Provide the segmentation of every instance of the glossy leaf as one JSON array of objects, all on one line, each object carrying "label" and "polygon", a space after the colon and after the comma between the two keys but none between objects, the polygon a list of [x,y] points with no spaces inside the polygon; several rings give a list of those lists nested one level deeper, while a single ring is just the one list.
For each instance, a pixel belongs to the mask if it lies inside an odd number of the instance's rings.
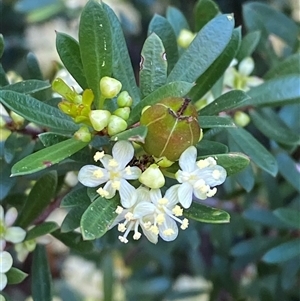
[{"label": "glossy leaf", "polygon": [[3,68],[1,62],[0,64],[0,87],[3,86],[5,86],[9,84],[9,82],[7,78],[6,74]]},{"label": "glossy leaf", "polygon": [[111,137],[112,142],[113,141],[124,140],[128,140],[133,142],[137,142],[144,143],[147,133],[148,129],[147,126],[138,126],[125,131],[119,134],[117,134]]},{"label": "glossy leaf", "polygon": [[246,93],[252,98],[246,102],[246,105],[257,106],[278,106],[296,103],[299,103],[300,97],[300,91],[299,87],[300,79],[300,75],[287,75],[269,80],[258,86],[252,88]]},{"label": "glossy leaf", "polygon": [[184,216],[191,219],[202,222],[207,223],[228,223],[230,220],[230,215],[226,212],[222,210],[211,207],[206,206],[195,202],[193,202],[190,208],[185,210],[184,211]]},{"label": "glossy leaf", "polygon": [[46,174],[39,179],[35,184],[31,190],[27,198],[25,203],[20,212],[17,219],[16,224],[21,227],[24,228],[28,227],[36,218],[40,216],[40,215],[50,203],[55,193],[57,184],[57,176],[56,172],[52,171],[52,172]]},{"label": "glossy leaf", "polygon": [[69,139],[61,142],[44,149],[38,151],[23,159],[15,164],[12,168],[12,176],[30,174],[44,169],[62,161],[77,152],[84,147],[89,143],[80,141],[74,138]]},{"label": "glossy leaf", "polygon": [[263,109],[251,110],[249,111],[251,119],[254,124],[264,135],[273,140],[277,142],[289,145],[300,145],[300,137],[287,126],[278,116],[271,108],[261,108]]},{"label": "glossy leaf", "polygon": [[246,130],[242,128],[226,128],[226,130],[231,137],[234,141],[241,149],[245,154],[249,156],[252,161],[262,169],[274,176],[277,174],[278,168],[276,160],[270,152]]},{"label": "glossy leaf", "polygon": [[37,245],[35,250],[33,254],[33,259],[31,273],[32,278],[31,281],[31,291],[33,300],[52,301],[52,282],[49,264],[47,258],[46,247],[42,245]]},{"label": "glossy leaf", "polygon": [[41,224],[37,225],[29,230],[28,231],[24,240],[25,241],[32,240],[47,234],[51,233],[59,228],[58,224],[54,222],[44,222]]},{"label": "glossy leaf", "polygon": [[49,82],[50,81],[44,81],[32,79],[30,80],[26,80],[12,84],[5,86],[1,87],[0,90],[6,90],[13,91],[19,93],[30,94],[34,93],[50,88],[51,86]]},{"label": "glossy leaf", "polygon": [[232,119],[227,117],[211,116],[199,116],[198,120],[199,122],[200,127],[204,129],[209,128],[222,127],[220,128],[227,127],[236,127],[236,126]]},{"label": "glossy leaf", "polygon": [[59,240],[74,251],[82,253],[90,253],[92,252],[94,247],[92,242],[82,240],[82,235],[79,233],[74,232],[62,233],[57,230],[57,231],[51,233],[52,236]]},{"label": "glossy leaf", "polygon": [[213,1],[211,0],[199,0],[196,5],[194,10],[195,26],[195,30],[198,31],[206,24],[217,15],[220,13],[218,5]]},{"label": "glossy leaf", "polygon": [[165,49],[167,64],[168,74],[172,70],[176,63],[178,59],[178,52],[177,39],[174,31],[171,25],[167,19],[163,17],[156,14],[155,14],[151,21],[149,25],[148,31],[148,35],[152,34],[150,33],[155,33],[161,40]]},{"label": "glossy leaf", "polygon": [[102,4],[94,0],[90,1],[88,1],[81,14],[79,29],[79,43],[81,58],[86,79],[89,87],[94,93],[96,104],[98,104],[100,94],[99,83],[101,78],[105,76],[112,76],[112,43],[110,22]]},{"label": "glossy leaf", "polygon": [[64,114],[58,109],[44,103],[28,95],[23,94],[10,91],[6,91],[2,90],[0,93],[0,102],[2,103],[10,109],[22,116],[26,119],[30,121],[49,128],[53,131],[63,132],[67,133],[74,132],[79,128],[78,125],[73,122],[72,119]]},{"label": "glossy leaf", "polygon": [[290,226],[297,229],[300,229],[300,211],[298,210],[293,209],[289,208],[278,208],[273,212],[275,216],[276,216],[285,223]]},{"label": "glossy leaf", "polygon": [[0,185],[0,199],[1,201],[6,198],[12,188],[16,183],[17,179],[16,178],[12,178],[10,177],[11,171],[11,165],[6,163],[3,158],[0,158],[0,180],[1,178]]},{"label": "glossy leaf", "polygon": [[288,242],[279,245],[275,247],[270,250],[264,255],[262,259],[264,262],[271,263],[279,263],[284,262],[293,258],[297,258],[300,254],[300,239],[295,239]]},{"label": "glossy leaf", "polygon": [[255,50],[260,40],[261,36],[261,35],[260,31],[253,31],[251,32],[250,32],[246,35],[242,39],[240,47],[236,56],[236,58],[239,62],[243,60],[244,58],[249,57],[250,57]]},{"label": "glossy leaf", "polygon": [[[241,39],[241,31],[239,27],[233,31],[232,37],[228,44],[224,50],[217,58],[207,70],[197,79],[196,84],[189,94],[189,96],[192,100],[194,102],[198,100],[208,92],[217,82],[222,76],[234,58],[237,50],[239,48],[239,44]],[[222,81],[221,90],[223,87],[223,83]]]},{"label": "glossy leaf", "polygon": [[18,284],[25,280],[28,275],[28,274],[19,269],[12,267],[6,274],[8,282],[8,284]]},{"label": "glossy leaf", "polygon": [[217,154],[226,153],[228,152],[228,147],[225,145],[221,143],[213,141],[210,141],[203,139],[198,143],[197,142],[196,146],[198,153],[199,156],[204,156]]},{"label": "glossy leaf", "polygon": [[166,83],[167,75],[167,63],[165,53],[165,49],[163,44],[160,38],[153,32],[146,40],[143,46],[141,54],[140,73],[139,72],[140,81],[141,97],[143,98],[147,96]]},{"label": "glossy leaf", "polygon": [[268,71],[264,76],[265,79],[269,79],[286,75],[293,74],[299,74],[300,72],[300,63],[299,65],[300,59],[300,53],[296,53],[290,56],[289,56],[284,60]]},{"label": "glossy leaf", "polygon": [[79,43],[75,39],[68,35],[63,33],[57,32],[56,35],[56,48],[60,58],[65,67],[76,81],[80,85],[82,89],[87,89],[88,87],[84,72],[83,66],[80,53]]},{"label": "glossy leaf", "polygon": [[81,230],[84,240],[93,240],[102,236],[105,234],[116,217],[117,215],[115,211],[119,202],[119,196],[117,195],[110,200],[104,199],[106,198],[99,197],[89,206],[82,216],[80,226],[81,226]]},{"label": "glossy leaf", "polygon": [[133,106],[140,101],[140,94],[138,86],[137,88],[135,77],[127,47],[122,28],[119,21],[117,17],[111,8],[103,2],[104,11],[105,10],[110,21],[112,32],[112,42],[113,58],[112,67],[113,77],[119,80],[122,84],[122,90],[127,91],[133,100]]},{"label": "glossy leaf", "polygon": [[90,200],[85,206],[83,205],[78,206],[73,208],[68,212],[63,221],[61,225],[61,232],[63,233],[67,233],[72,231],[80,227],[80,221],[83,214],[89,205],[90,204]]},{"label": "glossy leaf", "polygon": [[177,80],[181,80],[193,83],[206,71],[225,49],[231,38],[234,26],[234,20],[232,16],[228,15],[222,15],[215,18],[205,25],[200,32],[199,32],[190,45],[182,55],[171,72],[168,77],[168,83]]},{"label": "glossy leaf", "polygon": [[233,175],[233,179],[236,180],[237,183],[247,191],[245,192],[249,192],[253,189],[255,182],[255,176],[251,165],[249,165],[246,167],[237,174],[235,175]]},{"label": "glossy leaf", "polygon": [[42,72],[40,68],[39,63],[35,54],[31,52],[29,52],[26,58],[27,65],[28,71],[30,75],[31,78],[39,80],[43,80],[43,77]]},{"label": "glossy leaf", "polygon": [[4,52],[5,42],[4,44],[4,39],[2,34],[0,34],[0,58],[1,58]]},{"label": "glossy leaf", "polygon": [[219,113],[225,111],[237,108],[244,106],[246,102],[250,100],[250,98],[245,92],[238,90],[233,90],[222,95],[215,100],[211,103],[206,106],[202,109],[199,111],[200,116],[210,115],[214,115]]},{"label": "glossy leaf", "polygon": [[174,7],[170,6],[167,9],[166,15],[167,19],[171,25],[175,33],[176,37],[178,37],[181,30],[184,29],[190,29],[189,25],[185,17],[182,13],[181,11]]},{"label": "glossy leaf", "polygon": [[130,114],[130,116],[127,122],[129,126],[138,121],[142,110],[145,106],[150,105],[150,106],[156,103],[165,98],[170,97],[184,97],[190,90],[193,86],[193,84],[185,82],[179,81],[175,82],[169,83],[159,88],[152,93],[150,94],[146,97],[137,105],[133,108]]},{"label": "glossy leaf", "polygon": [[90,200],[87,194],[86,186],[82,188],[78,189],[75,189],[71,191],[66,195],[64,197],[61,202],[60,207],[65,208],[73,208],[85,204],[89,201],[90,203]]}]

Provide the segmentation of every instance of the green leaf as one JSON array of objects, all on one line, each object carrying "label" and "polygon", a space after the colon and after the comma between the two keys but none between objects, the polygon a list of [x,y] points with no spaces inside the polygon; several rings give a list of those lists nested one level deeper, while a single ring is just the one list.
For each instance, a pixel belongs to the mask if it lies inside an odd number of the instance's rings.
[{"label": "green leaf", "polygon": [[31,291],[33,300],[52,301],[52,282],[50,270],[47,257],[46,247],[41,245],[37,245],[33,255],[33,259],[31,273],[32,278],[31,281]]},{"label": "green leaf", "polygon": [[269,80],[258,86],[252,88],[246,93],[252,98],[246,102],[246,105],[255,106],[279,106],[288,104],[299,103],[300,95],[299,82],[300,84],[300,75],[292,74],[294,75],[287,75],[273,79]]},{"label": "green leaf", "polygon": [[17,219],[16,224],[21,227],[24,228],[28,227],[36,218],[40,216],[40,215],[50,203],[55,194],[57,183],[57,172],[53,171],[47,174],[46,174],[39,179],[35,184],[31,190],[27,198],[25,203],[20,212]]},{"label": "green leaf", "polygon": [[58,109],[44,103],[28,95],[23,94],[11,91],[6,91],[2,90],[0,93],[0,101],[6,106],[10,109],[22,116],[26,119],[30,121],[49,128],[53,131],[68,133],[78,131],[79,126],[73,122],[71,118],[63,113]]},{"label": "green leaf", "polygon": [[9,81],[8,80],[4,69],[3,68],[1,62],[0,65],[0,87],[3,86],[9,85]]},{"label": "green leaf", "polygon": [[285,153],[280,153],[276,155],[276,157],[278,164],[280,174],[300,193],[299,177],[300,175],[299,170],[297,167],[297,163],[289,156]]},{"label": "green leaf", "polygon": [[236,126],[232,119],[227,117],[211,116],[199,116],[198,120],[199,122],[200,127],[204,129],[209,128],[222,127],[236,127]]},{"label": "green leaf", "polygon": [[30,174],[44,169],[62,161],[77,152],[81,149],[85,147],[89,143],[80,141],[74,138],[69,138],[71,139],[66,140],[34,153],[18,162],[12,167],[12,176]]},{"label": "green leaf", "polygon": [[50,146],[66,140],[70,137],[68,137],[64,136],[56,134],[57,133],[47,132],[46,133],[42,133],[38,135],[39,139],[42,143],[44,147],[48,147]]},{"label": "green leaf", "polygon": [[4,39],[2,34],[0,34],[0,58],[1,58],[4,52],[5,42],[4,44]]},{"label": "green leaf", "polygon": [[112,72],[114,77],[122,83],[122,90],[127,91],[133,100],[133,106],[140,101],[140,93],[136,83],[135,77],[127,47],[126,41],[124,37],[122,28],[119,21],[117,17],[111,8],[107,4],[103,3],[104,8],[110,21],[112,32],[112,41],[113,59]]},{"label": "green leaf", "polygon": [[22,282],[28,275],[28,274],[19,269],[13,267],[6,273],[7,279],[8,284],[18,284]]},{"label": "green leaf", "polygon": [[61,202],[60,207],[65,208],[72,208],[86,204],[88,202],[90,202],[90,199],[87,194],[87,190],[86,187],[82,187],[84,188],[76,189],[71,191],[66,195],[64,197]]},{"label": "green leaf", "polygon": [[274,67],[267,72],[264,76],[264,79],[269,79],[291,74],[299,74],[300,72],[300,63],[299,65],[300,59],[300,53],[296,53],[290,56],[289,56],[284,60],[279,63]]},{"label": "green leaf", "polygon": [[226,212],[222,210],[211,207],[206,206],[195,202],[193,202],[190,208],[185,210],[184,211],[184,216],[191,219],[202,222],[209,223],[228,223],[230,220],[230,215]]},{"label": "green leaf", "polygon": [[146,40],[143,46],[141,54],[141,60],[139,78],[140,76],[140,81],[141,97],[143,98],[147,96],[156,90],[160,87],[166,84],[167,74],[167,63],[165,55],[165,51],[164,46],[160,38],[153,32]]},{"label": "green leaf", "polygon": [[[110,23],[109,19],[103,5],[95,0],[88,1],[81,14],[79,29],[79,44],[82,62],[85,75],[88,85],[93,91],[95,98],[96,104],[98,103],[100,96],[99,82],[102,77],[112,75],[112,37]],[[99,106],[95,105],[98,109]]]},{"label": "green leaf", "polygon": [[171,72],[168,77],[168,82],[176,81],[180,80],[190,82],[192,83],[196,81],[198,77],[204,73],[221,54],[228,44],[231,38],[234,27],[234,20],[232,16],[228,15],[222,15],[215,18],[205,25],[201,31],[197,35],[190,45],[182,55]]},{"label": "green leaf", "polygon": [[216,154],[227,153],[228,151],[228,147],[225,145],[221,143],[213,141],[209,141],[204,139],[202,139],[196,146],[198,153],[198,155],[203,156],[212,155]]},{"label": "green leaf", "polygon": [[43,77],[42,72],[39,65],[38,61],[35,55],[31,52],[29,52],[26,59],[28,71],[30,75],[31,78],[39,80],[43,80]]},{"label": "green leaf", "polygon": [[13,91],[19,93],[27,94],[31,94],[37,92],[50,88],[51,86],[49,82],[50,81],[45,81],[30,79],[32,80],[26,80],[12,84],[1,87],[0,90]]},{"label": "green leaf", "polygon": [[185,17],[182,13],[181,11],[174,7],[170,6],[167,9],[166,15],[167,19],[171,25],[175,33],[176,37],[178,37],[181,30],[184,29],[190,29],[189,25]]},{"label": "green leaf", "polygon": [[269,5],[262,3],[250,2],[243,5],[243,14],[245,23],[247,28],[251,31],[256,30],[261,30],[260,25],[267,31],[268,35],[273,34],[279,37],[287,43],[292,49],[296,46],[297,38],[299,32],[297,24],[293,20],[289,18],[281,12],[277,11]]},{"label": "green leaf", "polygon": [[249,32],[247,35],[246,34],[242,40],[240,47],[236,56],[236,58],[239,62],[243,60],[244,58],[249,57],[250,57],[255,50],[260,40],[261,36],[261,32],[259,31],[252,31],[254,32]]},{"label": "green leaf", "polygon": [[234,141],[241,149],[245,154],[249,156],[252,161],[262,169],[274,176],[277,174],[278,168],[277,163],[275,159],[271,153],[259,142],[248,132],[242,128],[226,128],[226,130],[231,137]]},{"label": "green leaf", "polygon": [[298,210],[293,209],[289,208],[279,208],[274,211],[273,212],[275,216],[276,216],[285,223],[290,226],[297,229],[300,229],[300,211]]},{"label": "green leaf", "polygon": [[[216,159],[218,165],[220,165],[225,168],[227,172],[227,176],[229,176],[238,173],[249,165],[250,161],[249,157],[241,153],[235,152],[237,153],[232,152],[231,153],[221,154],[214,154],[212,158]],[[203,156],[199,157],[202,158],[202,157]]]},{"label": "green leaf", "polygon": [[147,133],[148,129],[147,126],[137,126],[139,127],[135,127],[120,133],[113,136],[111,138],[112,141],[124,140],[128,140],[130,141],[144,143]]},{"label": "green leaf", "polygon": [[38,237],[51,233],[59,228],[58,224],[54,222],[42,222],[44,223],[35,226],[29,230],[28,231],[24,240],[25,241],[26,241],[38,238]]},{"label": "green leaf", "polygon": [[4,160],[5,159],[0,158],[0,180],[1,178],[0,185],[0,199],[1,201],[6,198],[9,193],[11,189],[16,183],[17,179],[16,178],[12,178],[10,177],[11,169],[11,165],[6,163]]},{"label": "green leaf", "polygon": [[185,82],[179,81],[175,81],[177,82],[172,82],[165,85],[159,88],[150,94],[146,97],[132,109],[129,119],[127,121],[128,126],[132,125],[133,124],[139,120],[142,110],[145,106],[152,105],[167,97],[184,97],[190,90],[193,86],[193,85],[194,84]]},{"label": "green leaf", "polygon": [[300,137],[288,127],[276,113],[270,108],[261,108],[263,109],[251,110],[249,111],[251,119],[254,124],[264,135],[273,140],[277,142],[289,145],[300,145]]},{"label": "green leaf", "polygon": [[262,259],[264,262],[271,263],[281,263],[291,259],[294,258],[298,257],[300,254],[300,240],[299,238],[284,243],[277,246],[268,251],[263,257]]},{"label": "green leaf", "polygon": [[78,206],[71,209],[65,217],[61,225],[61,232],[64,233],[70,232],[80,227],[80,221],[83,214],[89,205],[90,204],[90,200],[85,206],[83,205]]},{"label": "green leaf", "polygon": [[56,35],[56,48],[60,58],[65,67],[76,81],[80,85],[82,89],[87,89],[88,87],[84,72],[83,66],[80,53],[79,43],[75,39],[68,35],[63,33],[57,32]]},{"label": "green leaf", "polygon": [[194,9],[195,29],[197,31],[198,31],[206,24],[212,19],[220,13],[219,7],[218,6],[214,1],[210,0],[199,0],[196,5]]},{"label": "green leaf", "polygon": [[174,31],[171,25],[167,19],[163,17],[156,14],[155,14],[151,21],[149,25],[148,31],[148,35],[152,34],[150,33],[155,33],[161,40],[163,44],[165,50],[167,62],[167,64],[168,74],[172,70],[176,63],[178,59],[178,49],[176,36]]},{"label": "green leaf", "polygon": [[84,240],[93,240],[102,236],[106,233],[112,223],[117,216],[115,212],[116,208],[119,203],[119,196],[117,195],[110,200],[104,199],[106,198],[99,197],[89,206],[82,216],[80,226],[81,226],[81,230]]},{"label": "green leaf", "polygon": [[245,192],[249,192],[253,189],[255,182],[255,176],[253,172],[251,165],[248,165],[248,166],[238,173],[237,175],[233,175],[233,179],[236,180],[237,183],[247,191]]},{"label": "green leaf", "polygon": [[[189,94],[189,96],[192,100],[194,102],[198,100],[208,92],[220,78],[221,78],[235,56],[236,52],[239,47],[239,45],[241,38],[241,32],[240,27],[233,31],[232,37],[228,44],[224,50],[202,75],[197,79],[196,84]],[[223,88],[223,80],[222,82],[221,88]]]},{"label": "green leaf", "polygon": [[244,106],[245,104],[250,98],[245,92],[238,90],[232,90],[222,95],[206,106],[202,109],[199,111],[200,116],[205,115],[214,115],[219,113],[220,112],[230,110]]}]

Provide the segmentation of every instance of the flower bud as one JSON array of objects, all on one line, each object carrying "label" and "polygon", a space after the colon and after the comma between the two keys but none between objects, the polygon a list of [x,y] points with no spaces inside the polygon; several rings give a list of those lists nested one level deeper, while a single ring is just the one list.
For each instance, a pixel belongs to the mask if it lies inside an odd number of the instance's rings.
[{"label": "flower bud", "polygon": [[165,185],[165,180],[164,176],[161,171],[158,165],[156,164],[152,164],[140,175],[139,180],[140,182],[148,187],[154,189],[158,189]]},{"label": "flower bud", "polygon": [[87,142],[91,141],[92,136],[90,132],[89,131],[88,127],[84,126],[82,127],[78,130],[78,131],[74,133],[74,137],[78,140],[82,141],[83,142]]},{"label": "flower bud", "polygon": [[177,41],[178,45],[183,48],[188,48],[188,47],[191,43],[195,37],[197,35],[186,29],[182,29],[179,34]]},{"label": "flower bud", "polygon": [[174,164],[174,162],[169,160],[165,157],[159,158],[154,157],[156,164],[161,167],[165,168],[169,167]]},{"label": "flower bud", "polygon": [[105,76],[106,77],[102,77],[100,81],[100,85],[101,97],[110,99],[116,96],[120,91],[122,87],[122,86],[121,82],[113,78]]},{"label": "flower bud", "polygon": [[92,110],[89,115],[89,118],[91,123],[93,127],[96,131],[100,131],[104,129],[108,125],[111,114],[109,111],[105,110]]},{"label": "flower bud", "polygon": [[16,113],[12,111],[10,113],[10,117],[11,117],[14,123],[18,129],[20,128],[24,125],[25,119],[23,117]]},{"label": "flower bud", "polygon": [[147,125],[148,131],[143,147],[146,152],[158,158],[165,157],[170,161],[174,161],[178,160],[183,151],[192,145],[194,145],[198,142],[200,135],[200,127],[197,118],[197,112],[195,108],[188,99],[173,97],[168,97],[146,110],[142,115],[140,121],[140,125]]},{"label": "flower bud", "polygon": [[59,94],[68,101],[76,103],[80,103],[81,98],[82,97],[78,98],[79,95],[60,78],[56,78],[52,83],[52,89]]},{"label": "flower bud", "polygon": [[111,117],[110,117],[107,129],[108,129],[108,133],[111,137],[112,136],[119,133],[125,131],[127,127],[127,122],[119,116],[111,115]]},{"label": "flower bud", "polygon": [[128,107],[123,107],[125,108],[120,108],[114,111],[113,114],[120,117],[125,120],[127,120],[129,118],[130,112],[130,108]]},{"label": "flower bud", "polygon": [[131,97],[127,91],[122,91],[119,95],[117,99],[117,102],[118,106],[122,108],[123,107],[131,107],[133,101]]},{"label": "flower bud", "polygon": [[250,123],[250,119],[249,115],[241,111],[236,111],[238,112],[235,112],[234,116],[234,120],[237,125],[241,127],[245,127],[246,126]]}]

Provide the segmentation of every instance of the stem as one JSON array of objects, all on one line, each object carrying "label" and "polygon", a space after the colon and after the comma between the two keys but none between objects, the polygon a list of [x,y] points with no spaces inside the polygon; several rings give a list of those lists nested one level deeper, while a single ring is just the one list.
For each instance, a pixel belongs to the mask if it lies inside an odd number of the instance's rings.
[{"label": "stem", "polygon": [[96,106],[96,109],[103,109],[104,107],[104,103],[106,98],[101,95],[100,94],[99,103],[98,101],[98,106]]}]

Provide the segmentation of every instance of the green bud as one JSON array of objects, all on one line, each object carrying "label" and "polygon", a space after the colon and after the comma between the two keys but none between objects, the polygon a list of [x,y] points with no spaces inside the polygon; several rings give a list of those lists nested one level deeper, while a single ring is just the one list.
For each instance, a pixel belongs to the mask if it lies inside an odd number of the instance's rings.
[{"label": "green bud", "polygon": [[164,176],[161,171],[158,165],[156,164],[151,164],[141,175],[139,178],[139,181],[143,184],[150,188],[154,189],[158,189],[164,186],[165,182],[165,180]]},{"label": "green bud", "polygon": [[123,107],[131,107],[133,101],[131,97],[127,91],[122,91],[119,95],[117,99],[117,102],[118,106],[122,108]]},{"label": "green bud", "polygon": [[120,91],[122,87],[122,86],[121,82],[113,78],[105,76],[106,77],[102,77],[100,81],[100,85],[101,97],[106,99],[110,99],[116,96]]},{"label": "green bud", "polygon": [[243,127],[247,126],[250,122],[251,121],[249,115],[244,112],[240,111],[236,111],[234,115],[234,120],[235,122],[238,126]]},{"label": "green bud", "polygon": [[154,157],[156,164],[161,167],[165,168],[169,167],[174,164],[174,162],[169,160],[165,157],[158,158]]},{"label": "green bud", "polygon": [[22,127],[24,125],[25,119],[23,117],[16,113],[12,111],[10,113],[10,117],[11,117],[15,125],[16,125],[18,129]]},{"label": "green bud", "polygon": [[194,145],[198,142],[200,135],[200,127],[197,119],[198,115],[196,109],[192,103],[187,99],[176,97],[168,97],[149,108],[142,114],[140,121],[140,125],[146,125],[148,129],[148,132],[143,145],[144,150],[157,158],[166,157],[169,161],[174,161],[178,160],[183,151],[192,145]]},{"label": "green bud", "polygon": [[83,142],[90,142],[92,137],[91,133],[89,131],[88,127],[84,126],[82,127],[81,127],[78,131],[74,133],[74,137],[78,140],[82,141]]},{"label": "green bud", "polygon": [[108,125],[111,114],[109,111],[105,110],[92,110],[89,115],[89,118],[91,123],[93,127],[96,131],[100,131],[104,129]]},{"label": "green bud", "polygon": [[111,137],[112,136],[119,133],[125,131],[127,127],[127,122],[119,116],[111,115],[111,117],[110,117],[107,129],[108,129],[108,133]]},{"label": "green bud", "polygon": [[178,37],[177,40],[178,45],[183,48],[188,48],[188,47],[191,43],[195,37],[197,35],[186,29],[182,29],[180,32]]},{"label": "green bud", "polygon": [[129,118],[130,112],[130,108],[128,107],[123,107],[125,108],[120,108],[114,111],[113,114],[120,117],[125,120],[127,120]]},{"label": "green bud", "polygon": [[59,94],[68,101],[76,103],[80,103],[81,100],[81,96],[77,94],[74,90],[70,87],[60,78],[56,78],[52,83],[52,89]]}]

